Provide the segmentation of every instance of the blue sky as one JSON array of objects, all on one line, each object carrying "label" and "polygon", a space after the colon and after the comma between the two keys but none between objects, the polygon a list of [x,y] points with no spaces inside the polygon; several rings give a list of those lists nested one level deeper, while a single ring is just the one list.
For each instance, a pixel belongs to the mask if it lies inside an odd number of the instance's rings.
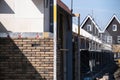
[{"label": "blue sky", "polygon": [[[81,23],[89,13],[91,16],[93,12],[93,16],[95,20],[101,29],[103,29],[107,24],[113,15],[113,13],[114,15],[115,13],[120,20],[120,0],[73,0],[73,13],[80,13],[81,15]],[[71,0],[62,0],[65,4],[69,6],[69,8],[71,8],[70,6],[71,4]],[[74,19],[74,23],[76,21],[77,23],[77,19]]]}]

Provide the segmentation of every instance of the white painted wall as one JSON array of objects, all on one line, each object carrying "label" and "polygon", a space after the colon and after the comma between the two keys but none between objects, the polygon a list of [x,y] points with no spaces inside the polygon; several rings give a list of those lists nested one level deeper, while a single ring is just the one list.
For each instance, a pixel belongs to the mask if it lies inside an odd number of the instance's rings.
[{"label": "white painted wall", "polygon": [[[8,31],[15,32],[44,32],[44,0],[0,0],[0,4],[2,4],[2,6],[0,6],[0,24],[4,25],[2,27],[6,28]],[[7,4],[7,6],[3,5],[3,3]],[[49,28],[49,27],[47,24],[46,26]],[[1,27],[0,29],[2,29]]]}]

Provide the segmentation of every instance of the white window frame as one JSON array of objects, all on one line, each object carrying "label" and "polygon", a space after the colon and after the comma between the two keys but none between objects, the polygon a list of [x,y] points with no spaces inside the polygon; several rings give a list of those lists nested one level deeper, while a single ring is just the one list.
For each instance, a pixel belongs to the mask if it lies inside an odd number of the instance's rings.
[{"label": "white window frame", "polygon": [[117,36],[117,43],[120,43],[120,36]]},{"label": "white window frame", "polygon": [[88,24],[87,27],[87,31],[92,31],[92,28],[90,24]]},{"label": "white window frame", "polygon": [[117,25],[115,24],[113,24],[112,29],[113,31],[117,31]]},{"label": "white window frame", "polygon": [[107,36],[107,43],[112,43],[112,36]]}]

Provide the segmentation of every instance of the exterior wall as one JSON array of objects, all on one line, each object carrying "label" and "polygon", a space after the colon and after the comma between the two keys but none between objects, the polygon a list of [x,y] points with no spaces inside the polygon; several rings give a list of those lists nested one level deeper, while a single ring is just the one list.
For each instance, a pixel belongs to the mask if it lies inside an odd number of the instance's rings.
[{"label": "exterior wall", "polygon": [[79,73],[81,64],[80,66],[80,58],[79,54],[81,54],[77,51],[79,50],[78,43],[78,35],[75,33],[73,33],[72,37],[73,35],[73,42],[72,40],[73,47],[72,51],[73,49],[72,53],[73,51],[73,55],[72,55],[73,57],[72,61],[73,59],[72,65],[73,63],[73,79],[75,80],[79,80],[80,74]]},{"label": "exterior wall", "polygon": [[[78,34],[75,33],[73,33],[72,37],[73,36],[72,43],[73,45],[72,46],[73,49],[72,50],[73,50],[73,59],[72,60],[74,61],[72,63],[73,64],[73,68],[72,69],[73,69],[73,78],[74,80],[79,80],[80,79],[81,80],[81,71],[80,68],[82,65],[81,65],[81,58],[80,57],[81,57],[81,52],[80,51],[82,51],[80,50],[81,48],[80,47],[81,47],[81,43],[80,42],[81,42],[81,38],[80,38],[80,35],[78,39]],[[78,41],[79,40],[79,41]],[[79,45],[80,44],[80,45]]]},{"label": "exterior wall", "polygon": [[[0,30],[2,32],[6,32],[7,29],[7,31],[12,32],[42,32],[44,31],[44,4],[44,0],[4,0],[0,1],[0,28],[4,30]],[[47,9],[46,8],[45,12],[48,11],[48,13],[45,13],[46,18],[48,16],[50,16],[46,14],[49,14],[49,10]],[[48,21],[50,19],[45,18],[46,21],[45,22],[47,22],[47,24],[49,24]],[[49,26],[48,26],[49,25],[45,25],[45,28],[46,26],[49,28]],[[4,29],[5,27],[6,29],[5,31]],[[47,28],[46,29],[46,31],[48,31]]]},{"label": "exterior wall", "polygon": [[[90,33],[92,36],[91,37],[87,35],[85,35],[85,33],[84,34],[81,32],[81,35],[83,35],[84,37],[88,37],[89,41],[90,44],[89,44],[89,48],[90,50],[108,50],[109,51],[109,50],[111,51],[112,50],[111,44],[109,44],[107,43],[107,36],[110,35],[109,32],[106,31],[103,33],[101,31],[100,32],[94,23],[94,20],[92,21],[88,16],[87,20],[85,20],[84,24],[82,26],[83,29],[87,32]],[[87,31],[87,25],[91,25],[92,28],[92,31]],[[85,40],[82,40],[83,42],[82,43],[84,43],[85,42]],[[83,47],[84,47],[84,44],[83,44]],[[100,45],[103,45],[103,46],[100,46]],[[82,30],[81,30],[82,31]],[[104,46],[104,47],[103,47]]]},{"label": "exterior wall", "polygon": [[100,33],[100,38],[102,42],[102,44],[100,44],[100,48],[103,50],[112,51],[112,43],[108,42],[107,39],[108,39],[107,36],[111,36],[108,31],[107,31]]},{"label": "exterior wall", "polygon": [[0,80],[53,80],[53,38],[49,38],[49,37],[47,38],[38,38],[40,39],[32,38],[0,38]]},{"label": "exterior wall", "polygon": [[63,9],[59,6],[58,5],[57,20],[57,40],[60,41],[61,46],[59,46],[58,51],[59,49],[59,54],[60,54],[62,59],[60,63],[62,65],[59,67],[62,72],[58,73],[58,75],[62,75],[63,76],[59,76],[58,79],[59,80],[72,80],[72,18],[71,14],[70,14]]},{"label": "exterior wall", "polygon": [[86,39],[88,38],[82,37],[80,39],[80,49],[88,50],[89,48],[89,40]]},{"label": "exterior wall", "polygon": [[[85,23],[82,28],[88,32],[89,33],[95,36],[99,36],[99,34],[98,30],[92,22],[90,18],[88,18],[88,19]],[[92,31],[87,31],[87,25],[91,25],[92,29]],[[96,34],[95,32],[96,29]]]},{"label": "exterior wall", "polygon": [[[50,4],[53,4],[53,0],[44,0],[45,5],[44,6],[45,10],[44,8],[44,32],[51,32],[53,30],[53,23],[52,25],[53,21],[52,18],[53,20],[53,6]],[[51,29],[52,26],[52,30]]]},{"label": "exterior wall", "polygon": [[[113,44],[118,44],[117,41],[117,36],[120,36],[119,29],[120,31],[120,25],[118,21],[114,18],[113,19],[109,25],[106,30],[112,37],[113,40],[112,41]],[[117,25],[117,31],[113,31],[112,29],[112,25],[115,24]]]},{"label": "exterior wall", "polygon": [[[101,35],[100,38],[101,39],[103,43],[107,43],[107,36],[109,36],[111,35],[107,32],[109,31],[106,31],[100,34]],[[109,42],[109,44],[110,44],[110,43]]]},{"label": "exterior wall", "polygon": [[[99,50],[99,51],[103,49],[107,50],[111,50],[111,45],[107,44],[103,44],[105,43],[103,41],[105,40],[101,40],[105,38],[103,38],[104,36],[105,35],[100,35],[99,34],[100,38],[96,37],[93,35],[92,35],[86,31],[84,29],[80,28],[80,38],[81,36],[80,41],[80,48],[84,50],[84,49],[87,50]],[[76,34],[77,35],[78,30],[78,26],[74,24],[73,25],[72,29],[74,34],[75,32]],[[106,46],[103,48],[102,45]],[[109,47],[108,48],[108,46],[109,46]],[[95,49],[95,47],[96,47],[96,48]]]}]

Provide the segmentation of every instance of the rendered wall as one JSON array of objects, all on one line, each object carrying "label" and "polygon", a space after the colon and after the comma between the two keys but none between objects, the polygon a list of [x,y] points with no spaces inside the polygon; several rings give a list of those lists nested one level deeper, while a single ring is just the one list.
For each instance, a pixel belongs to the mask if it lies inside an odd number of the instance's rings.
[{"label": "rendered wall", "polygon": [[[10,31],[11,32],[43,32],[44,30],[44,0],[1,0],[0,3],[0,32]],[[4,29],[5,27],[6,29],[6,30]],[[48,25],[47,27],[49,28]]]}]

